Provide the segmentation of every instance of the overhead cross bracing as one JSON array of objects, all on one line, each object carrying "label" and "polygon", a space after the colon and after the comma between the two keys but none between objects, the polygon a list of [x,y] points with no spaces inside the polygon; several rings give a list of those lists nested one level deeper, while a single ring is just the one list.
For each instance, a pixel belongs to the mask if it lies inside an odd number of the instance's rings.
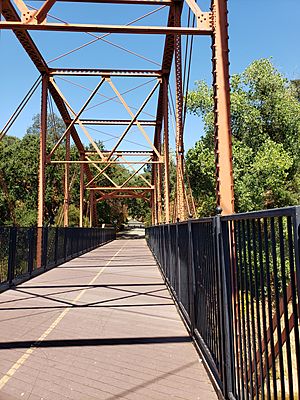
[{"label": "overhead cross bracing", "polygon": [[[227,213],[233,211],[233,194],[229,116],[229,86],[223,83],[229,79],[228,69],[226,0],[213,0],[211,5],[204,1],[205,11],[194,0],[150,1],[137,0],[115,1],[77,1],[73,3],[53,0],[25,2],[21,0],[1,0],[1,10],[4,20],[0,21],[0,29],[12,30],[42,76],[38,227],[44,224],[45,167],[49,164],[63,164],[65,169],[64,224],[68,225],[70,164],[80,164],[80,226],[83,222],[83,195],[88,190],[91,204],[90,221],[91,225],[97,224],[96,202],[105,199],[136,197],[151,202],[153,224],[186,218],[195,211],[189,204],[185,181],[183,134],[185,109],[181,36],[186,35],[212,36],[215,104],[216,170],[218,205]],[[170,88],[174,91],[175,145],[177,175],[174,205],[170,206],[169,161],[169,126]],[[46,145],[48,104],[50,100],[65,122],[65,131],[51,150],[46,152]],[[91,50],[91,46],[98,41],[121,51],[117,67],[109,65],[110,59],[103,50]],[[132,174],[123,182],[115,182],[108,173],[114,165],[124,165]],[[74,45],[58,55],[64,44],[64,30],[75,36]],[[192,25],[184,26],[181,16],[185,6],[195,21]],[[142,48],[137,51],[135,47],[128,49],[128,43],[133,44],[137,35],[143,35]],[[70,158],[70,145],[73,141],[78,150],[78,156],[75,160]],[[136,69],[127,68],[126,61],[128,56],[136,58]],[[149,180],[139,173],[148,165],[153,177]],[[124,25],[122,10],[132,13],[133,19]],[[109,103],[111,107],[111,115],[101,113],[101,105]],[[115,33],[127,36],[126,47],[115,38]],[[57,157],[57,149],[65,145],[65,158]],[[158,52],[157,58],[149,57],[148,47]],[[79,31],[89,36],[89,40],[82,42]],[[53,36],[54,46],[42,40]],[[175,82],[171,82],[170,75],[174,66]],[[134,180],[136,176],[141,177],[141,183],[137,186]],[[221,185],[221,179],[226,181],[226,185]],[[99,144],[99,139],[104,145],[104,149]]]}]

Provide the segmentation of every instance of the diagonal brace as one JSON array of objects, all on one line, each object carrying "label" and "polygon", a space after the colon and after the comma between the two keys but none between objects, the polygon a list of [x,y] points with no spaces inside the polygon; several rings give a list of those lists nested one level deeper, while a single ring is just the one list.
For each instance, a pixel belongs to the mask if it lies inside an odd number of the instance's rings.
[{"label": "diagonal brace", "polygon": [[50,158],[52,156],[60,144],[66,136],[67,134],[70,130],[75,124],[79,119],[80,116],[90,102],[98,91],[100,87],[101,87],[105,80],[105,78],[102,78],[95,88],[86,101],[80,110],[75,116],[63,134],[53,148],[49,154]]},{"label": "diagonal brace", "polygon": [[[134,123],[135,121],[139,129],[151,147],[158,157],[160,159],[161,157],[157,149],[153,144],[146,132],[145,130],[138,121],[139,120],[134,119],[135,116],[126,102],[111,80],[110,78],[106,78],[106,79],[127,111],[133,120]],[[160,78],[156,86],[155,84],[155,89],[161,82]],[[151,95],[152,96],[153,92]]]}]

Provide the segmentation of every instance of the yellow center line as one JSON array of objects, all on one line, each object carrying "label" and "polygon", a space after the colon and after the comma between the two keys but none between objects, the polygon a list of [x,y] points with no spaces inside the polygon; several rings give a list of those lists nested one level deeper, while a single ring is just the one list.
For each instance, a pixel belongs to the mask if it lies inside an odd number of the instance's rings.
[{"label": "yellow center line", "polygon": [[[40,343],[46,339],[48,335],[52,332],[59,323],[66,315],[72,308],[66,308],[60,314],[57,318],[50,326],[36,341],[15,363],[0,380],[0,391],[26,361],[30,356],[38,347]],[[118,254],[122,251],[125,246],[125,243],[111,258],[101,269],[96,275],[87,285],[92,285],[110,264]],[[83,296],[88,289],[89,288],[85,288],[79,293],[74,300],[74,303],[77,303],[82,296]]]}]

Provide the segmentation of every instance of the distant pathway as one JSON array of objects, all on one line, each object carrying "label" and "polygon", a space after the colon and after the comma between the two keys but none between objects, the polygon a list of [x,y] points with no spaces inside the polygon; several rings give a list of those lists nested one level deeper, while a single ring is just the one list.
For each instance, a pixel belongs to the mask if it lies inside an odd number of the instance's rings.
[{"label": "distant pathway", "polygon": [[62,400],[66,399],[83,400],[113,400],[122,399],[141,400],[200,399],[208,400],[217,398],[211,384],[164,284],[157,267],[144,239],[120,239],[81,256],[0,295],[0,400],[22,399],[27,400]]}]

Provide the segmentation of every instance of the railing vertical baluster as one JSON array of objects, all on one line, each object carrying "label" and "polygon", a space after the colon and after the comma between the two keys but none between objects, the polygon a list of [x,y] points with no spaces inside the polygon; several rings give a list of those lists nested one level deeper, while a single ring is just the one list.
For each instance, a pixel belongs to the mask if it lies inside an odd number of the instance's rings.
[{"label": "railing vertical baluster", "polygon": [[297,206],[293,220],[293,227],[292,224],[291,218],[288,219],[288,233],[289,251],[290,273],[292,300],[293,317],[294,333],[294,338],[296,354],[297,378],[298,394],[300,389],[300,346],[299,327],[300,309],[299,311],[300,295],[300,263],[299,242],[300,238],[299,234],[300,222],[300,211]]},{"label": "railing vertical baluster", "polygon": [[282,334],[282,341],[285,335],[286,353],[287,368],[289,387],[289,399],[292,400],[294,399],[293,378],[292,366],[291,353],[291,345],[290,336],[288,308],[287,286],[287,282],[286,278],[287,272],[285,268],[285,247],[284,238],[283,221],[281,216],[278,220],[279,232],[280,254],[280,267],[281,275],[282,293],[281,298],[283,305],[283,314],[285,330],[285,334],[286,335]]},{"label": "railing vertical baluster", "polygon": [[[267,291],[268,313],[268,318],[270,335],[271,359],[272,374],[273,386],[273,395],[275,400],[278,398],[277,393],[277,386],[276,367],[275,363],[276,359],[275,355],[274,336],[273,334],[272,307],[271,280],[270,275],[270,261],[269,248],[268,227],[268,223],[266,218],[264,218],[264,234],[265,256],[266,280]],[[267,355],[268,357],[268,352]]]},{"label": "railing vertical baluster", "polygon": [[15,273],[16,255],[17,234],[17,229],[16,227],[12,227],[10,228],[9,237],[9,246],[8,267],[8,275],[7,279],[10,287],[11,286],[12,286]]},{"label": "railing vertical baluster", "polygon": [[176,233],[175,240],[176,245],[175,264],[175,282],[177,283],[175,286],[175,290],[178,297],[179,301],[181,300],[181,291],[180,272],[180,267],[179,248],[179,243],[178,226],[178,222],[176,222]]},{"label": "railing vertical baluster", "polygon": [[[258,254],[257,253],[257,221],[252,219],[252,235],[253,249],[254,271],[254,288],[255,292],[256,320],[257,333],[258,349],[258,353],[255,360],[256,364],[254,367],[256,372],[257,379],[256,384],[256,397],[259,398],[259,390],[261,387],[261,396],[262,400],[264,400],[265,396],[264,391],[265,386],[264,385],[264,377],[263,372],[264,368],[263,361],[261,325],[260,295],[259,290],[259,275],[257,261]],[[259,374],[257,370],[258,365],[259,361]],[[255,329],[255,325],[253,322],[253,329]]]},{"label": "railing vertical baluster", "polygon": [[58,259],[58,240],[59,234],[57,226],[55,229],[54,227],[55,231],[55,238],[54,257],[54,261],[55,265],[57,265]]},{"label": "railing vertical baluster", "polygon": [[34,228],[29,228],[28,231],[28,272],[30,276],[32,275],[34,259],[34,248],[35,244],[34,235]]},{"label": "railing vertical baluster", "polygon": [[189,299],[189,308],[191,325],[191,329],[192,335],[195,328],[195,295],[196,291],[195,272],[193,245],[193,244],[192,221],[190,219],[188,222],[188,277]]},{"label": "railing vertical baluster", "polygon": [[48,243],[48,229],[47,227],[43,227],[42,230],[42,265],[41,265],[46,271],[47,265],[47,261]]},{"label": "railing vertical baluster", "polygon": [[274,283],[275,295],[275,308],[277,331],[278,348],[279,362],[280,384],[281,390],[281,398],[285,399],[285,385],[284,368],[282,347],[282,338],[281,323],[281,319],[279,307],[279,287],[277,253],[276,244],[276,240],[275,223],[274,218],[271,218],[271,243],[273,272]]}]

